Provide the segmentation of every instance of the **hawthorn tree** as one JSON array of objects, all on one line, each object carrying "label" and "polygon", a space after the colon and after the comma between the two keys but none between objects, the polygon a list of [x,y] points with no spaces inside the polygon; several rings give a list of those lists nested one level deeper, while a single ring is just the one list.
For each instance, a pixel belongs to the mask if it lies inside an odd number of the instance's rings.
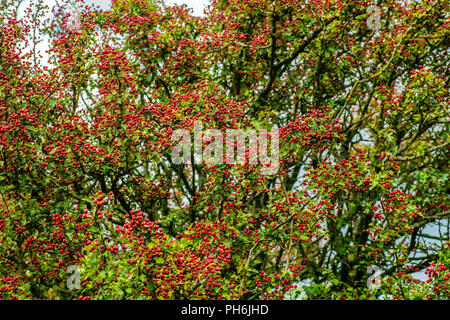
[{"label": "hawthorn tree", "polygon": [[[53,11],[52,21],[44,23],[42,17],[52,10],[39,1],[26,10],[20,1],[0,0],[0,299],[272,299],[295,298],[322,299],[448,299],[450,271],[448,157],[450,152],[448,95],[449,75],[449,4],[445,1],[379,1],[374,12],[372,1],[306,0],[213,0],[202,17],[194,16],[186,6],[168,6],[157,0],[115,0],[110,11],[92,9],[77,0],[77,14],[63,6]],[[228,129],[279,128],[280,169],[273,175],[261,175],[262,164],[220,164],[197,163],[177,164],[171,159],[173,133],[178,129],[192,130],[195,121],[224,133]],[[47,65],[36,46],[44,34],[51,39]],[[70,278],[80,275],[80,288],[72,288]],[[413,275],[419,271],[425,272],[426,280]]]}]

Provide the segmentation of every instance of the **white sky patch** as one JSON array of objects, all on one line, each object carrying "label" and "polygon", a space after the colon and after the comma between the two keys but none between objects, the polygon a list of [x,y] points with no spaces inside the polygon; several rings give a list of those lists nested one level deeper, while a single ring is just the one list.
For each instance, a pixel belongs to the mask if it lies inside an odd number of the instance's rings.
[{"label": "white sky patch", "polygon": [[[50,47],[50,40],[48,36],[40,34],[38,36],[36,48],[37,60],[39,65],[51,68],[52,66],[48,60],[49,56],[47,52]],[[166,5],[180,5],[184,4],[193,10],[193,15],[198,16],[204,16],[204,11],[211,1],[208,0],[166,0]],[[111,10],[112,6],[112,0],[84,0],[83,6],[92,6],[98,9],[106,11]],[[32,0],[24,0],[21,4],[18,11],[18,19],[23,18],[25,14],[25,9],[27,9],[31,2],[37,3]],[[52,12],[52,8],[56,6],[57,2],[54,0],[47,0],[43,3],[48,6],[47,14],[41,19],[45,20],[51,18]],[[59,1],[60,5],[65,3]],[[31,45],[29,50],[32,50]]]},{"label": "white sky patch", "polygon": [[[178,5],[185,4],[189,7],[193,9],[193,14],[196,16],[204,16],[204,10],[209,3],[209,0],[166,0],[166,4],[168,5],[172,5],[176,4]],[[110,0],[86,0],[84,1],[85,5],[93,5],[103,10],[110,10],[112,5],[112,1]]]},{"label": "white sky patch", "polygon": [[198,16],[204,16],[204,11],[207,6],[210,2],[207,0],[165,0],[168,5],[178,4],[177,5],[187,4],[186,5],[193,10],[193,15]]},{"label": "white sky patch", "polygon": [[84,0],[84,4],[90,6],[94,5],[93,6],[102,10],[107,11],[111,9],[112,5],[112,1],[110,0]]},{"label": "white sky patch", "polygon": [[[166,5],[173,5],[175,4],[180,5],[185,4],[192,9],[195,16],[204,16],[204,10],[209,3],[209,0],[166,0]],[[112,5],[112,0],[84,0],[85,5],[93,5],[103,10],[110,10]]]}]

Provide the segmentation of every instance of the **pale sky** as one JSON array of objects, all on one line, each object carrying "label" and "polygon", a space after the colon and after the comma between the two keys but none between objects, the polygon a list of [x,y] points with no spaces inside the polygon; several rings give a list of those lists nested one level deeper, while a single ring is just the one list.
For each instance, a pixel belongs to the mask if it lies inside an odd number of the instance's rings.
[{"label": "pale sky", "polygon": [[[199,16],[203,15],[204,8],[205,8],[209,1],[207,0],[166,0],[166,3],[170,5],[171,4],[185,4],[189,7],[193,9],[193,11],[194,15]],[[85,0],[85,4],[93,4],[97,5],[102,9],[106,10],[110,8],[111,4],[111,0]]]},{"label": "pale sky", "polygon": [[209,1],[207,0],[168,0],[166,4],[185,4],[189,7],[193,9],[193,14],[197,16],[202,16],[205,8],[208,5]]},{"label": "pale sky", "polygon": [[[193,14],[197,16],[204,16],[203,12],[206,7],[209,3],[209,0],[165,0],[166,5],[181,4],[185,4],[193,10]],[[46,52],[49,48],[49,38],[45,36],[40,38],[40,40],[36,48],[40,55],[42,55],[42,59],[37,58],[43,66],[51,67],[47,60],[48,55]],[[84,5],[93,5],[103,10],[108,10],[111,8],[112,0],[84,0]],[[24,0],[19,8],[19,13],[18,15],[19,19],[24,16],[25,8],[27,8],[32,0]],[[51,8],[56,5],[56,0],[44,0],[44,4],[45,3],[50,9],[47,16],[44,19],[48,18],[51,13]],[[39,1],[43,1],[43,0],[36,0]]]}]

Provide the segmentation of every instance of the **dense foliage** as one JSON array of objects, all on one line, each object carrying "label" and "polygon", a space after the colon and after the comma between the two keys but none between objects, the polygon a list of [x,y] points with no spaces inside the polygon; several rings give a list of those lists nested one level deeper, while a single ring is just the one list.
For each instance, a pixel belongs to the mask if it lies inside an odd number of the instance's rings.
[{"label": "dense foliage", "polygon": [[[369,28],[371,0],[214,0],[201,17],[193,16],[186,6],[168,6],[156,0],[115,0],[110,11],[90,9],[79,2],[76,16],[61,6],[46,23],[42,17],[51,10],[39,1],[19,15],[21,3],[11,0],[0,0],[0,298],[11,299],[275,299],[299,297],[313,299],[445,299],[450,297],[449,200],[448,157],[450,153],[448,93],[449,79],[449,2],[436,0],[402,1],[377,1],[381,14],[378,28]],[[194,120],[223,132],[229,128],[279,130],[280,168],[275,175],[261,175],[260,164],[235,165],[198,163],[176,164],[171,160],[172,134],[177,128],[192,131]],[[46,34],[51,40],[48,65],[39,55],[36,44]],[[67,287],[70,266],[80,271],[81,288]],[[374,275],[380,278],[377,288],[369,285]],[[412,274],[425,270],[425,280]]]}]

